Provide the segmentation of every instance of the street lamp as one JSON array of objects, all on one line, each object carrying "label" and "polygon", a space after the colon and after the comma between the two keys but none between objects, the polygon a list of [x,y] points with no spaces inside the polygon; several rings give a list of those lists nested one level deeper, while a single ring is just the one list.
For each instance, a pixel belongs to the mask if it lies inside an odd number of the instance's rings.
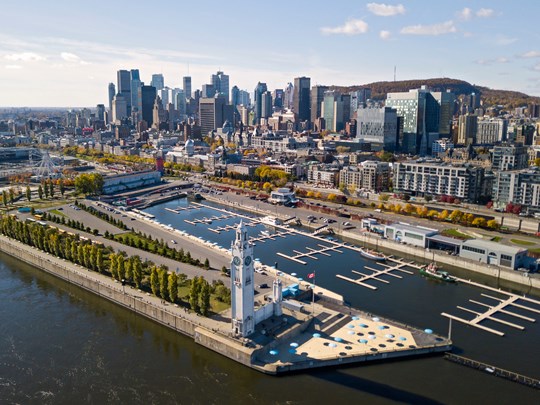
[{"label": "street lamp", "polygon": [[124,295],[125,293],[125,287],[126,281],[123,277],[121,281],[123,292]]}]

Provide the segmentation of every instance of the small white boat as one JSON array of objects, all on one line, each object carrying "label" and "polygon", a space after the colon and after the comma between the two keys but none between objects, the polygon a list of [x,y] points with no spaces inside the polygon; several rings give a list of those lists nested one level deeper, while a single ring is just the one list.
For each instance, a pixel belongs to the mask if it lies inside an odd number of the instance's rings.
[{"label": "small white boat", "polygon": [[266,237],[270,236],[270,232],[268,230],[264,230],[260,232],[261,235]]},{"label": "small white boat", "polygon": [[364,257],[371,260],[378,261],[385,261],[387,257],[383,254],[374,250],[367,249],[365,248],[361,248],[360,250],[360,254]]},{"label": "small white boat", "polygon": [[275,226],[282,225],[282,223],[280,219],[272,216],[266,216],[261,218],[260,219],[261,223],[268,225]]}]

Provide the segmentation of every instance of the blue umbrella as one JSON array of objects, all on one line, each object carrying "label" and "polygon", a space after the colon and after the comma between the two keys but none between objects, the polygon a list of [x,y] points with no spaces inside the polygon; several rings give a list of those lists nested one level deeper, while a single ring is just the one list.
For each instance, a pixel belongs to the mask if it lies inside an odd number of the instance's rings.
[{"label": "blue umbrella", "polygon": [[385,337],[389,339],[395,338],[394,337],[394,335],[390,334],[386,334]]},{"label": "blue umbrella", "polygon": [[349,324],[348,327],[348,328],[352,328],[351,329],[355,327],[353,324]]},{"label": "blue umbrella", "polygon": [[368,328],[368,325],[362,323],[358,325],[361,327],[364,328]]},{"label": "blue umbrella", "polygon": [[352,320],[359,320],[359,317],[355,316],[354,317],[353,315]]},{"label": "blue umbrella", "polygon": [[400,336],[398,339],[401,341],[405,341],[408,339],[406,337]]},{"label": "blue umbrella", "polygon": [[376,337],[375,335],[369,335],[368,338],[369,339],[373,340],[377,338]]},{"label": "blue umbrella", "polygon": [[277,355],[279,352],[276,350],[271,350],[268,352],[272,355]]},{"label": "blue umbrella", "polygon": [[350,335],[354,335],[356,333],[353,331],[348,331],[349,336]]},{"label": "blue umbrella", "polygon": [[321,336],[322,335],[318,333],[314,333],[312,336],[315,338],[320,338]]},{"label": "blue umbrella", "polygon": [[290,348],[292,349],[289,349],[289,353],[294,354],[296,353],[296,350],[294,348]]},{"label": "blue umbrella", "polygon": [[298,343],[294,342],[290,343],[290,346],[294,348],[298,347],[299,346]]},{"label": "blue umbrella", "polygon": [[339,337],[335,337],[334,340],[337,342],[342,342],[343,340],[343,339]]},{"label": "blue umbrella", "polygon": [[359,343],[363,343],[364,344],[368,343],[368,340],[366,339],[361,339],[360,338]]},{"label": "blue umbrella", "polygon": [[426,329],[423,331],[427,334],[432,334],[433,332],[433,330],[431,329]]},{"label": "blue umbrella", "polygon": [[385,328],[385,326],[381,326],[383,325],[379,326],[378,327],[379,330],[384,330]]},{"label": "blue umbrella", "polygon": [[303,279],[304,278],[300,277],[299,276],[298,281],[303,281]]},{"label": "blue umbrella", "polygon": [[330,347],[334,348],[338,346],[337,345],[336,343],[330,343],[329,346]]},{"label": "blue umbrella", "polygon": [[372,319],[374,322],[378,322],[381,320],[377,317],[373,317]]}]

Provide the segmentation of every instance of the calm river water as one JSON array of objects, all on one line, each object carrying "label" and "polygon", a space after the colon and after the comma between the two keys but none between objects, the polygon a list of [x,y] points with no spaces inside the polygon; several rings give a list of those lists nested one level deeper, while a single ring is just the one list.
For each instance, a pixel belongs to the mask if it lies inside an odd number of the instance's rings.
[{"label": "calm river water", "polygon": [[[451,363],[438,356],[364,365],[339,369],[327,369],[279,377],[270,377],[251,370],[195,344],[186,338],[5,255],[0,253],[0,404],[22,403],[26,404],[123,403],[271,404],[275,403],[306,404],[339,402],[354,403],[532,403],[538,400],[538,391]],[[318,242],[297,235],[255,246],[255,256],[272,265],[276,260],[281,270],[302,275],[317,269],[317,283],[341,293],[354,306],[424,328],[428,327],[445,334],[449,323],[439,314],[444,311],[462,315],[455,305],[474,308],[469,299],[487,302],[480,294],[486,291],[464,285],[452,285],[432,282],[415,275],[404,275],[373,291],[336,279],[335,274],[352,276],[351,269],[361,270],[367,263],[354,252],[333,253],[331,257],[320,257],[317,261],[306,259],[308,266],[302,266],[275,255],[276,251],[291,253],[293,249],[303,251],[306,246],[316,247]],[[507,333],[503,338],[479,330],[454,323],[452,335],[457,353],[540,379],[540,324],[513,319],[527,329],[518,331],[500,324],[486,324]],[[175,208],[179,202],[172,202],[149,209],[163,222],[227,246],[233,236],[232,232],[216,234],[204,228],[238,222],[232,219],[194,227],[182,220],[219,214],[209,208],[185,211],[179,215],[164,211],[165,207]],[[264,227],[248,228],[253,236]]]}]

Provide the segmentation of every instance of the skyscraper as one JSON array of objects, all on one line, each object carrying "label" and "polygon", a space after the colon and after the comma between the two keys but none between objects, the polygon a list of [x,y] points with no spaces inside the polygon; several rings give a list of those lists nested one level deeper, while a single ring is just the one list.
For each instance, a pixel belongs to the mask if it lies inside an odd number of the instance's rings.
[{"label": "skyscraper", "polygon": [[156,91],[158,91],[164,88],[165,87],[164,82],[164,76],[161,74],[154,74],[152,75],[151,86],[152,86],[156,88]]},{"label": "skyscraper", "polygon": [[279,108],[283,108],[284,106],[284,90],[282,89],[275,89],[273,93],[273,103],[274,107]]},{"label": "skyscraper", "polygon": [[292,83],[288,83],[285,89],[284,90],[284,108],[288,109],[292,109],[293,107],[293,99],[294,87]]},{"label": "skyscraper", "polygon": [[238,87],[236,85],[232,87],[231,92],[231,105],[233,105],[236,109],[236,106],[240,105],[239,100],[239,95],[240,91]]},{"label": "skyscraper", "polygon": [[141,96],[141,83],[139,71],[138,69],[132,69],[130,72],[130,83],[131,105],[132,111],[136,110],[139,117],[141,116],[142,105]]},{"label": "skyscraper", "polygon": [[202,87],[202,97],[208,98],[212,98],[215,96],[216,92],[216,90],[213,84],[203,84]]},{"label": "skyscraper", "polygon": [[216,72],[218,73],[212,75],[211,81],[217,94],[223,95],[227,103],[229,102],[229,76],[225,74],[221,71]]},{"label": "skyscraper", "polygon": [[122,120],[128,117],[127,103],[124,97],[119,93],[113,98],[112,109],[112,122],[117,125],[121,124]]},{"label": "skyscraper", "polygon": [[127,115],[129,116],[131,112],[131,85],[130,80],[131,76],[129,70],[118,70],[117,73],[117,88],[118,94],[122,95],[126,103],[127,107]]},{"label": "skyscraper", "polygon": [[151,127],[153,123],[153,106],[157,95],[156,88],[152,86],[142,86],[141,89],[142,111],[142,119],[147,122],[148,127]]},{"label": "skyscraper", "polygon": [[226,120],[233,123],[233,107],[227,104],[225,98],[222,96],[216,95],[216,97],[208,98],[201,98],[199,101],[199,117],[202,135],[206,136],[209,132],[221,127]]},{"label": "skyscraper", "polygon": [[267,87],[266,83],[263,83],[259,82],[256,87],[254,91],[254,114],[253,123],[254,125],[258,125],[260,124],[260,120],[262,117],[262,94],[267,91]]},{"label": "skyscraper", "polygon": [[322,104],[323,116],[327,130],[338,132],[344,129],[345,123],[348,119],[347,115],[350,111],[350,100],[349,95],[342,95],[335,91],[327,91],[324,95],[323,103]]},{"label": "skyscraper", "polygon": [[116,89],[114,83],[110,82],[108,86],[108,93],[109,109],[109,113],[112,113],[112,104],[114,97],[116,94]]},{"label": "skyscraper", "polygon": [[191,77],[189,76],[184,76],[183,79],[183,91],[184,89],[185,96],[187,99],[191,98],[192,94],[192,84]]},{"label": "skyscraper", "polygon": [[351,114],[353,114],[356,110],[365,106],[367,100],[371,98],[371,89],[369,88],[363,88],[356,91],[353,91],[349,93],[351,97]]},{"label": "skyscraper", "polygon": [[327,86],[316,85],[311,88],[311,121],[313,125],[317,120],[317,119],[321,117],[321,104],[324,98],[324,93],[328,90]]},{"label": "skyscraper", "polygon": [[299,77],[294,79],[293,102],[293,108],[297,118],[297,121],[300,122],[308,121],[311,119],[310,108],[310,78],[306,77]]},{"label": "skyscraper", "polygon": [[96,107],[96,118],[101,121],[104,121],[105,117],[105,106],[102,104],[98,104]]},{"label": "skyscraper", "polygon": [[265,118],[265,119],[271,116],[272,114],[272,93],[269,91],[267,91],[262,94],[261,100],[262,98],[261,109],[261,118]]}]

